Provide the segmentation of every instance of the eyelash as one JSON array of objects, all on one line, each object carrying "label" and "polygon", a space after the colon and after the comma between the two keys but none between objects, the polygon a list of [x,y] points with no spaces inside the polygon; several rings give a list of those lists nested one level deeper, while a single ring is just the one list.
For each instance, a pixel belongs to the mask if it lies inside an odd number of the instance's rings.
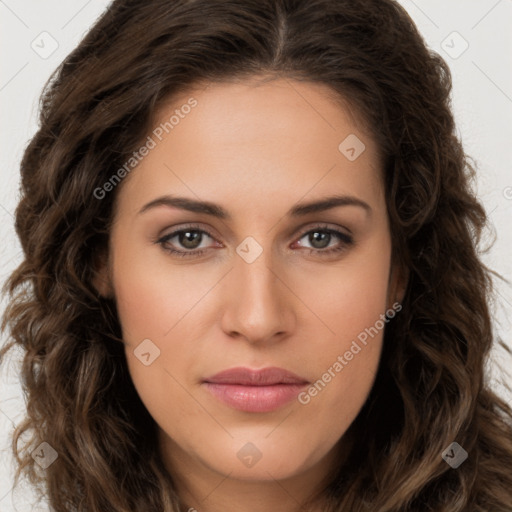
[{"label": "eyelash", "polygon": [[[354,241],[352,237],[345,233],[328,227],[324,225],[318,225],[304,232],[299,236],[298,240],[302,239],[304,236],[317,231],[327,233],[336,237],[342,242],[338,247],[325,250],[319,249],[303,248],[311,254],[326,256],[341,252],[349,246],[353,245]],[[171,248],[165,245],[169,240],[182,233],[190,231],[199,232],[208,236],[213,239],[215,239],[213,235],[204,229],[194,225],[190,225],[175,231],[156,240],[155,243],[160,245],[165,251],[179,257],[198,257],[205,253],[208,249],[204,249],[185,251],[179,251]]]}]

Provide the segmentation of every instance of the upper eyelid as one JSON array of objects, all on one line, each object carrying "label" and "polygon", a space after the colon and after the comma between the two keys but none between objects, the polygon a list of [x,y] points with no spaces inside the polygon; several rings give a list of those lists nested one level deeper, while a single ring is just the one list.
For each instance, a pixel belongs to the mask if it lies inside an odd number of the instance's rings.
[{"label": "upper eyelid", "polygon": [[216,235],[212,234],[210,230],[197,226],[187,226],[176,229],[174,229],[168,233],[162,235],[157,238],[160,240],[172,238],[178,234],[187,230],[192,231],[198,231],[203,233],[216,240]]},{"label": "upper eyelid", "polygon": [[[345,235],[352,238],[352,232],[348,228],[336,227],[331,226],[326,223],[319,223],[310,227],[302,227],[295,231],[298,233],[293,237],[298,240],[302,238],[307,234],[316,229],[326,231],[331,231],[336,235],[337,233],[344,234],[342,228],[349,232]],[[163,235],[158,238],[158,242],[173,238],[182,232],[189,230],[202,232],[217,242],[220,243],[216,236],[210,232],[212,231],[197,225],[189,225],[174,229],[170,233]],[[192,252],[192,250],[186,252]]]}]

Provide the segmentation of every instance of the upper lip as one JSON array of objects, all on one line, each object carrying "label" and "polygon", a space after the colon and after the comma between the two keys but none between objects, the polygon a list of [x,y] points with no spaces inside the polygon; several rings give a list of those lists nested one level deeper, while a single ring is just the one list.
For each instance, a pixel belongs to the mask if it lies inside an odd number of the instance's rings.
[{"label": "upper lip", "polygon": [[281,368],[275,367],[269,367],[261,369],[253,369],[240,367],[238,368],[233,368],[222,371],[204,380],[204,382],[218,384],[244,385],[249,386],[265,386],[281,384],[308,384],[307,380],[291,372]]}]

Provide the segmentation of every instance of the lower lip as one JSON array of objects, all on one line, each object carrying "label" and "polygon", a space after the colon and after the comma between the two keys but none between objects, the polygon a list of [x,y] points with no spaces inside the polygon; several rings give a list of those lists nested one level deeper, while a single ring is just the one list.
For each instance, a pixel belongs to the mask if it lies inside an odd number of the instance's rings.
[{"label": "lower lip", "polygon": [[233,408],[241,411],[259,413],[270,412],[279,409],[296,398],[305,385],[301,384],[280,384],[261,386],[252,386],[233,384],[210,383],[206,382],[205,385],[209,392],[221,401]]}]

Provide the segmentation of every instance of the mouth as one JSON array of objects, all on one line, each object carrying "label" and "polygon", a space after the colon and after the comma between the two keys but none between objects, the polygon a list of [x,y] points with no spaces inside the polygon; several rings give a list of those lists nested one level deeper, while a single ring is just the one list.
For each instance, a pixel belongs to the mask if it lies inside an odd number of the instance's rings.
[{"label": "mouth", "polygon": [[216,374],[204,380],[203,385],[214,397],[230,407],[245,412],[261,413],[274,411],[294,400],[303,388],[309,384],[307,380],[293,373],[283,369],[274,367],[269,367],[264,369],[254,370],[247,368],[232,368]]}]

